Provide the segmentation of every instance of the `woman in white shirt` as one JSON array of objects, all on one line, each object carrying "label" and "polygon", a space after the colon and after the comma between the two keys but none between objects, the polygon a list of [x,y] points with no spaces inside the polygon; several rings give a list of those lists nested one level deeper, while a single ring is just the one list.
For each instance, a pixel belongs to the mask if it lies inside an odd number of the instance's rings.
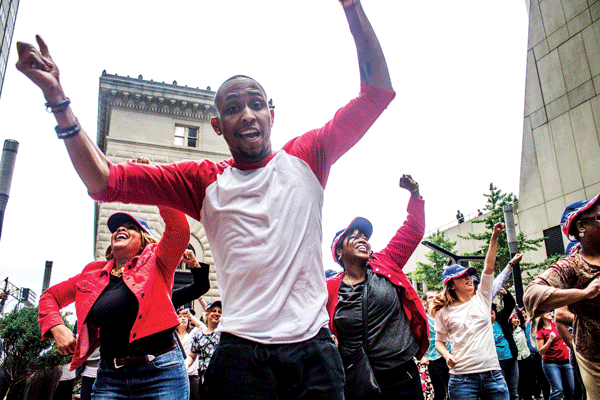
[{"label": "woman in white shirt", "polygon": [[[472,266],[468,269],[456,264],[446,268],[442,274],[444,289],[433,301],[430,314],[436,318],[436,348],[446,361],[450,371],[450,377],[448,390],[450,400],[466,400],[483,398],[493,400],[508,400],[509,394],[506,383],[502,375],[496,352],[491,321],[492,288],[498,238],[504,227],[504,223],[497,223],[494,227],[479,287],[475,293],[472,276],[477,271]],[[451,353],[446,348],[446,340],[451,340],[452,346]]]}]

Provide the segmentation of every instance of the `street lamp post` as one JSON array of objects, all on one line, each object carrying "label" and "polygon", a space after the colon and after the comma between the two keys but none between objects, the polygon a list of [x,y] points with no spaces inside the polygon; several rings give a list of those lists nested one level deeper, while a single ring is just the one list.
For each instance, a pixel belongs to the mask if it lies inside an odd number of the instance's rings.
[{"label": "street lamp post", "polygon": [[[513,204],[510,203],[503,206],[505,224],[511,260],[518,252],[516,230],[515,227],[513,209]],[[518,263],[513,266],[513,275],[514,279],[516,300],[521,309],[523,306],[523,289],[521,273],[519,264]]]}]

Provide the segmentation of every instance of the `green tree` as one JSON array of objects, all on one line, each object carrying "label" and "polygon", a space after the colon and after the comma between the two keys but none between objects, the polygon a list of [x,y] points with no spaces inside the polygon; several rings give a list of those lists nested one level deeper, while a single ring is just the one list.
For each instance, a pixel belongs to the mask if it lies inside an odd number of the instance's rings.
[{"label": "green tree", "polygon": [[[473,220],[472,223],[485,223],[486,231],[482,233],[470,233],[466,236],[460,236],[461,238],[482,241],[481,250],[474,253],[467,253],[464,255],[482,255],[486,254],[492,234],[494,225],[498,222],[505,222],[504,217],[503,206],[513,201],[513,193],[504,193],[490,182],[489,190],[489,194],[483,194],[487,199],[484,209],[489,212],[483,219],[477,220]],[[511,258],[506,234],[499,236],[498,243],[497,258],[495,268],[495,276],[507,265]],[[517,247],[519,253],[536,250],[541,247],[540,243],[544,241],[544,238],[534,239],[528,239],[521,231],[517,236]],[[531,263],[520,263],[521,273],[539,267]],[[473,262],[472,265],[479,269],[484,265],[480,262]],[[528,273],[523,275],[527,277]]]},{"label": "green tree", "polygon": [[[415,279],[416,281],[426,283],[428,290],[441,290],[443,285],[442,286],[441,275],[444,267],[448,265],[448,258],[433,250],[432,250],[424,256],[429,260],[429,263],[417,262],[417,265],[414,271],[408,274],[411,279]],[[453,242],[446,238],[444,232],[437,231],[425,239],[431,243],[451,252],[456,244],[456,242]]]},{"label": "green tree", "polygon": [[19,310],[14,309],[0,321],[0,334],[4,356],[4,361],[2,366],[5,375],[4,379],[9,388],[8,399],[20,397],[18,393],[23,387],[24,382],[30,374],[37,370],[54,367],[67,361],[69,357],[61,356],[53,345],[53,341],[49,339],[41,340],[41,331],[38,324],[38,307],[25,307]]}]

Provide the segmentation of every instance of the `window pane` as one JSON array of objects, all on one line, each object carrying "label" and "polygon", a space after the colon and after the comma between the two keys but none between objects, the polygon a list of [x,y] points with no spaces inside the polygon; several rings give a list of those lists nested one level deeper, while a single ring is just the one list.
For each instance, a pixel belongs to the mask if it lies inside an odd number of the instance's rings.
[{"label": "window pane", "polygon": [[197,147],[197,139],[193,138],[188,138],[188,142],[187,140],[188,145],[186,146],[191,147]]},{"label": "window pane", "polygon": [[188,128],[188,137],[191,138],[197,138],[197,136],[198,128]]},{"label": "window pane", "polygon": [[174,145],[175,144],[177,146],[183,146],[184,144],[184,138],[180,137],[175,137]]}]

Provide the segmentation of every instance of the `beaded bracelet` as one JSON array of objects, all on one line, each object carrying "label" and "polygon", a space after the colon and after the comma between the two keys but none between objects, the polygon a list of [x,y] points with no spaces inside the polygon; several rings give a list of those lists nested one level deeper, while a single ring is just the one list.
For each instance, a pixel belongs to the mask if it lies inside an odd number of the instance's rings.
[{"label": "beaded bracelet", "polygon": [[55,128],[55,130],[59,139],[66,139],[71,138],[80,133],[81,127],[77,119],[73,125],[66,127],[62,128],[57,125]]},{"label": "beaded bracelet", "polygon": [[46,109],[47,112],[51,112],[55,114],[63,112],[69,107],[70,103],[70,99],[67,97],[65,100],[57,104],[45,103]]}]

